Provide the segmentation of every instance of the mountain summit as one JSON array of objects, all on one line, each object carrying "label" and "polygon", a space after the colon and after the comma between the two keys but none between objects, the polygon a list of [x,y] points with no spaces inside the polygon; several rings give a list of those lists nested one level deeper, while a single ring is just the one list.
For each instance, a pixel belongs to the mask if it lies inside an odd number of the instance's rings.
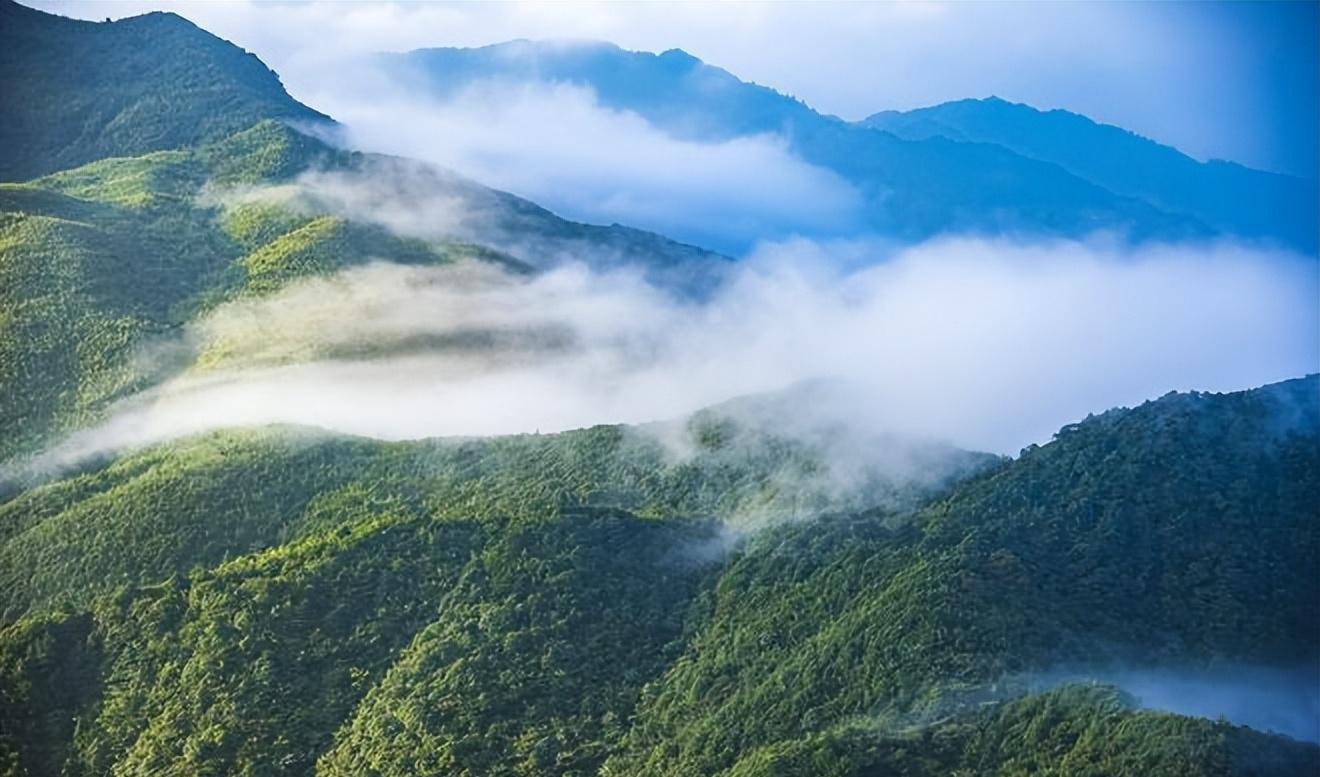
[{"label": "mountain summit", "polygon": [[47,14],[7,0],[0,0],[0,83],[7,118],[0,125],[0,181],[25,180],[106,157],[129,156],[219,140],[265,119],[314,124],[329,123],[329,118],[289,97],[276,74],[255,56],[173,14],[156,12],[111,22],[88,22]]},{"label": "mountain summit", "polygon": [[792,123],[812,121],[819,116],[803,103],[766,87],[745,83],[727,71],[708,64],[680,49],[671,49],[659,54],[625,50],[611,43],[599,41],[545,41],[519,40],[477,48],[428,48],[402,54],[383,54],[377,59],[386,69],[444,99],[474,82],[491,79],[519,82],[565,83],[591,88],[603,106],[635,113],[668,132],[687,139],[717,141],[747,135],[782,131]]}]

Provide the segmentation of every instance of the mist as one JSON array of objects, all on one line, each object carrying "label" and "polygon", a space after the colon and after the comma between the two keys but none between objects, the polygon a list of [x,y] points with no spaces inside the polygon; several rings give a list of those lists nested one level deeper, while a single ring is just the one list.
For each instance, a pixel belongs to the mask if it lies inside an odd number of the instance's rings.
[{"label": "mist", "polygon": [[564,83],[479,80],[443,99],[408,90],[368,60],[356,61],[321,99],[344,127],[336,141],[355,148],[424,160],[534,201],[567,218],[595,223],[622,223],[727,253],[742,253],[759,240],[781,239],[795,234],[834,235],[857,233],[864,199],[849,183],[832,171],[806,163],[790,150],[787,139],[775,134],[747,135],[721,141],[704,142],[672,136],[637,114],[601,106],[591,88]]},{"label": "mist", "polygon": [[1222,719],[1260,731],[1285,735],[1301,741],[1320,743],[1320,666],[1274,667],[1247,665],[1222,665],[1211,668],[1142,667],[1110,671],[1062,672],[1038,679],[1037,684],[1051,685],[1072,682],[1097,682],[1118,687],[1130,695],[1144,708],[1203,718]]},{"label": "mist", "polygon": [[794,241],[762,245],[709,298],[698,301],[655,287],[637,267],[600,271],[579,260],[529,275],[473,260],[431,268],[375,262],[291,285],[272,296],[225,303],[189,329],[180,342],[156,345],[157,354],[190,353],[196,367],[113,408],[106,424],[73,435],[46,455],[62,463],[216,428],[278,423],[305,425],[382,439],[551,432],[604,423],[639,423],[676,418],[731,398],[826,381],[836,390],[813,393],[786,408],[796,420],[930,440],[1010,455],[1092,412],[1138,403],[1173,390],[1237,390],[1313,372],[1320,359],[1317,273],[1313,260],[1229,243],[1132,247],[1100,238],[1086,243],[946,238],[899,250],[883,245]]}]

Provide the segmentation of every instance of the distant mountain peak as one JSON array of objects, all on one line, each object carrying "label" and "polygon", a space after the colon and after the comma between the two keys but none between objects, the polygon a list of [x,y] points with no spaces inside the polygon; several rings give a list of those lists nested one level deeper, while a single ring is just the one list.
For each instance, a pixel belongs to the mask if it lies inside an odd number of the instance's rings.
[{"label": "distant mountain peak", "polygon": [[658,56],[663,59],[678,60],[688,62],[694,64],[705,64],[702,60],[680,48],[671,48],[660,53]]},{"label": "distant mountain peak", "polygon": [[1317,247],[1317,182],[1247,168],[1239,164],[1215,161],[1201,162],[1176,149],[1118,126],[1099,122],[1082,114],[1059,108],[1045,110],[993,96],[981,99],[963,99],[908,111],[882,111],[863,120],[860,125],[882,130],[908,140],[942,138],[963,143],[994,144],[1022,156],[1052,164],[1119,195],[1141,200],[1169,213],[1193,217],[1219,231],[1250,238],[1274,240],[1313,254]]}]

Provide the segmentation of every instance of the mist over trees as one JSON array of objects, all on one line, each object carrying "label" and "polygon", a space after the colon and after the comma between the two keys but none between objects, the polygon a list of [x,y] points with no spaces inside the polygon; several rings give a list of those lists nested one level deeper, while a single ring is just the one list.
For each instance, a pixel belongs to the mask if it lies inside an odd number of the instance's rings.
[{"label": "mist over trees", "polygon": [[[1297,244],[1286,177],[1203,165],[1082,119],[980,102],[843,123],[683,54],[523,42],[508,49],[412,54],[435,77],[535,70],[577,86],[524,85],[520,104],[500,90],[427,95],[449,128],[519,153],[501,165],[522,180],[562,180],[561,158],[515,170],[537,154],[516,124],[480,125],[466,110],[575,111],[583,126],[633,131],[644,163],[604,180],[677,181],[669,154],[692,151],[725,181],[688,213],[730,223],[730,246],[780,217],[793,228],[733,257],[630,226],[580,222],[436,164],[354,149],[383,124],[342,124],[292,99],[260,59],[170,13],[93,24],[0,2],[0,79],[12,117],[0,130],[0,533],[0,775],[834,775],[1310,775],[1320,766],[1320,621],[1320,393],[1316,259]],[[758,167],[802,184],[731,202],[741,172]],[[1099,168],[1050,144],[1057,133],[1112,153]],[[381,95],[385,118],[405,131],[437,126]],[[1251,209],[1225,215],[1198,186],[1255,198]],[[826,211],[867,222],[867,233],[840,238]],[[621,159],[603,140],[591,163]]]}]

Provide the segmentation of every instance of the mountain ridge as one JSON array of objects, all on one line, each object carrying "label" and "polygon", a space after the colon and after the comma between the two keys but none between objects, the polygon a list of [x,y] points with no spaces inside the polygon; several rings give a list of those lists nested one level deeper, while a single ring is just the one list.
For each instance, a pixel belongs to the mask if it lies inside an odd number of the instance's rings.
[{"label": "mountain ridge", "polygon": [[905,112],[885,111],[868,117],[859,123],[910,138],[947,137],[957,141],[994,143],[1039,160],[1048,161],[1122,194],[1147,199],[1162,207],[1200,216],[1251,238],[1277,234],[1298,245],[1314,247],[1306,214],[1314,211],[1317,181],[1258,170],[1227,160],[1198,161],[1171,146],[1064,109],[1039,110],[1029,105],[993,98],[959,100]]},{"label": "mountain ridge", "polygon": [[106,23],[69,19],[3,0],[0,6],[0,78],[10,119],[0,126],[0,141],[7,149],[0,161],[0,181],[20,181],[112,156],[130,156],[215,141],[269,117],[325,125],[332,120],[288,96],[276,74],[252,54],[200,28],[177,14],[157,12]]},{"label": "mountain ridge", "polygon": [[[443,102],[468,84],[483,79],[505,79],[516,82],[564,82],[592,88],[601,107],[634,112],[672,136],[700,142],[716,142],[762,133],[781,135],[803,160],[840,175],[862,191],[867,206],[852,229],[916,239],[943,231],[1024,231],[1075,237],[1106,229],[1129,234],[1132,239],[1177,239],[1222,234],[1281,242],[1309,253],[1317,248],[1314,187],[1301,180],[1224,163],[1200,163],[1174,151],[1183,162],[1152,174],[1141,160],[1114,160],[1082,169],[1060,154],[1028,153],[1021,145],[958,133],[912,132],[886,113],[853,123],[816,112],[801,100],[740,79],[677,48],[660,54],[628,51],[610,43],[539,42],[524,40],[475,48],[432,48],[379,56],[375,59],[406,88],[424,90]],[[1141,180],[1175,174],[1186,181],[1165,189],[1141,185]],[[1234,206],[1240,198],[1248,201],[1240,212]],[[1072,113],[1093,128],[1103,126]]]},{"label": "mountain ridge", "polygon": [[[598,270],[612,263],[643,262],[655,283],[674,289],[704,289],[728,265],[728,258],[651,233],[620,226],[603,227],[567,221],[532,203],[442,170],[390,157],[338,150],[277,122],[268,120],[198,149],[160,151],[141,157],[111,157],[21,184],[0,184],[0,275],[11,295],[0,306],[7,313],[0,321],[0,393],[6,438],[0,446],[0,459],[38,450],[55,433],[67,433],[99,417],[112,401],[153,385],[181,365],[169,360],[143,372],[137,354],[150,342],[177,336],[221,303],[252,295],[269,294],[293,282],[382,259],[413,266],[471,260],[493,263],[516,272],[552,267],[564,260],[595,261]],[[305,202],[215,200],[215,188],[281,186],[299,191],[299,175],[329,171],[360,187],[377,186],[376,199],[383,206],[409,197],[468,204],[467,226],[419,236],[398,235],[359,212],[310,195]],[[315,181],[301,189],[316,194]]]},{"label": "mountain ridge", "polygon": [[[699,516],[664,505],[718,505],[728,482],[752,496],[770,484],[755,473],[766,464],[806,474],[771,445],[761,460],[708,435],[700,466],[670,465],[662,479],[645,478],[656,443],[622,428],[442,444],[289,439],[277,430],[228,433],[167,444],[0,505],[0,551],[10,558],[63,558],[75,575],[49,568],[14,591],[37,594],[0,633],[0,688],[9,714],[0,746],[9,762],[145,772],[165,767],[235,772],[276,758],[300,773],[573,773],[606,775],[807,774],[871,775],[906,763],[904,774],[934,775],[987,762],[1064,769],[1077,758],[1099,774],[1306,774],[1320,749],[1226,724],[1145,711],[1101,688],[1018,691],[1008,677],[1080,662],[1285,661],[1313,654],[1320,638],[1308,617],[1315,594],[1293,584],[1320,552],[1320,534],[1301,507],[1318,497],[1316,430],[1305,425],[1269,449],[1254,441],[1275,435],[1268,404],[1283,396],[1302,402],[1308,419],[1320,411],[1320,377],[1241,392],[1172,395],[1080,422],[1044,446],[960,480],[909,515],[877,508],[778,523],[732,545]],[[107,552],[139,532],[138,520],[152,526],[131,555]],[[729,455],[742,474],[709,465]],[[1035,720],[1029,737],[1008,720]],[[1181,592],[1211,581],[1194,602]],[[82,735],[59,720],[86,719]]]}]

